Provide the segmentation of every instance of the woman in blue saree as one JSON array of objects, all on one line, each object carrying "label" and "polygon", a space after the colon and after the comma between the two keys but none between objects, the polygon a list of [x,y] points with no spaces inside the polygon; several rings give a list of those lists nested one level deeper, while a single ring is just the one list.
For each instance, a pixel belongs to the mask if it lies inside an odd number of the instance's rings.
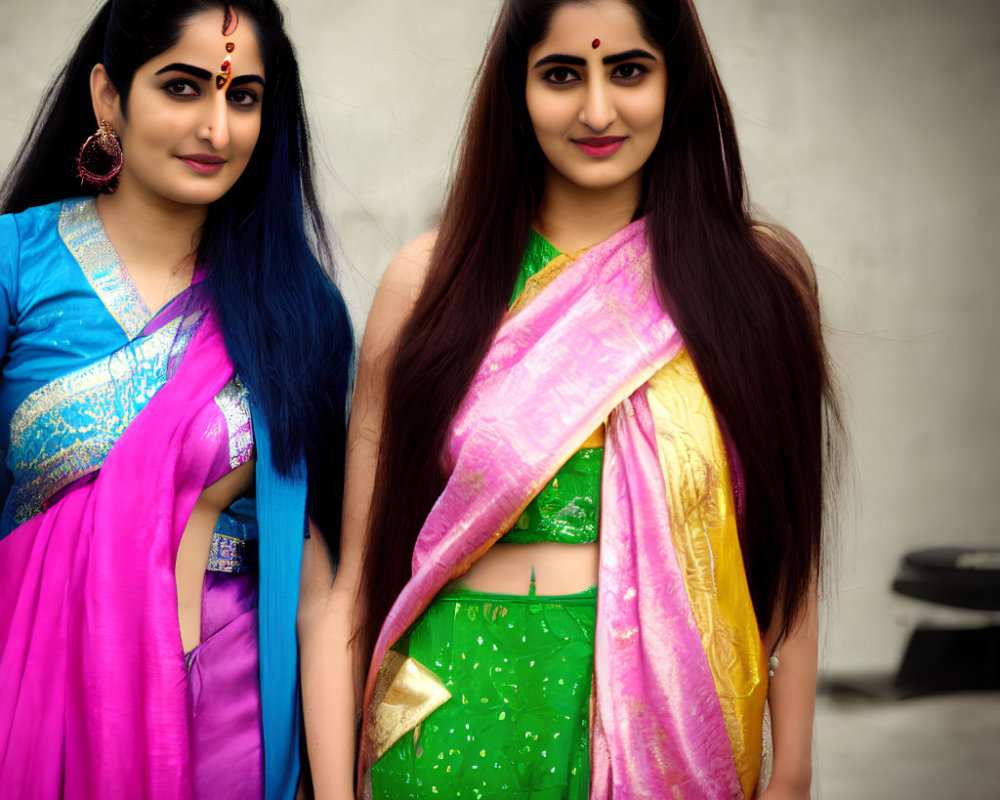
[{"label": "woman in blue saree", "polygon": [[292,797],[299,780],[298,646],[309,659],[308,626],[296,640],[300,566],[309,574],[338,535],[350,329],[344,302],[328,277],[329,253],[315,196],[297,65],[277,6],[268,0],[111,1],[104,4],[45,99],[0,195],[0,305],[5,311],[0,406],[3,465],[0,494],[0,782],[5,795],[31,797]]}]

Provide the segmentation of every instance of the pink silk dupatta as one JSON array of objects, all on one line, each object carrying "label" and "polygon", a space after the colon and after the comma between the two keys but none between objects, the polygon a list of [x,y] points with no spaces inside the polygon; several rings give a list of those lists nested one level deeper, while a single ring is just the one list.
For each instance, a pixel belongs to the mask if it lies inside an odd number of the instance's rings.
[{"label": "pink silk dupatta", "polygon": [[213,400],[234,373],[215,316],[207,310],[175,373],[151,399],[111,449],[96,478],[72,489],[0,542],[0,792],[4,796],[54,800],[58,798],[132,797],[181,800],[192,796],[187,703],[187,674],[179,632],[174,560],[186,522],[209,476],[210,463],[193,447],[216,417]]},{"label": "pink silk dupatta", "polygon": [[529,501],[597,426],[608,419],[603,477],[598,614],[595,648],[595,722],[592,732],[592,799],[744,797],[719,695],[671,537],[671,521],[653,418],[645,394],[645,384],[682,350],[682,339],[656,298],[642,219],[569,263],[530,302],[518,305],[504,321],[457,415],[448,450],[450,478],[422,528],[414,550],[412,576],[392,607],[379,636],[367,681],[359,767],[359,794],[366,796],[369,769],[393,735],[384,721],[408,717],[383,702],[400,661],[386,654],[445,584],[462,574],[512,526]]}]

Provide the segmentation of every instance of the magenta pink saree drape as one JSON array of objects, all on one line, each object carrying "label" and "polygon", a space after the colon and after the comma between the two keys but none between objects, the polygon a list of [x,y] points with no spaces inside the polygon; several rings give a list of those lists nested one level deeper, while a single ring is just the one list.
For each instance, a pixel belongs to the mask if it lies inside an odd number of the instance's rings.
[{"label": "magenta pink saree drape", "polygon": [[211,464],[188,445],[200,438],[216,418],[214,399],[233,373],[215,316],[207,310],[175,374],[152,398],[113,447],[96,478],[72,489],[0,542],[0,779],[2,796],[38,799],[116,797],[189,798],[192,791],[187,716],[187,675],[177,622],[177,598],[173,564],[186,521],[207,479]]}]

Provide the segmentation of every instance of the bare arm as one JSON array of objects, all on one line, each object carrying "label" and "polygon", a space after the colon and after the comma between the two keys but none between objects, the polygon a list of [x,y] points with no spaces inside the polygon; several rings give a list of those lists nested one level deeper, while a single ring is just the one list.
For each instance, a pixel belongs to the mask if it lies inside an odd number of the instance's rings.
[{"label": "bare arm", "polygon": [[770,785],[761,796],[761,800],[804,800],[809,798],[812,773],[812,737],[817,671],[818,631],[817,596],[814,586],[810,591],[800,620],[779,647],[779,664],[771,680],[768,693],[771,715],[774,755],[772,775]]},{"label": "bare arm", "polygon": [[369,654],[360,652],[354,636],[365,617],[359,592],[370,505],[377,462],[388,366],[402,325],[408,317],[422,285],[435,236],[426,233],[406,246],[390,263],[381,282],[366,325],[348,433],[344,510],[339,568],[334,579],[320,536],[311,536],[304,550],[298,625],[300,647],[305,731],[315,793],[318,800],[354,798],[356,726]]},{"label": "bare arm", "polygon": [[[760,800],[803,800],[809,797],[812,771],[812,737],[817,671],[818,632],[817,590],[815,583],[809,590],[801,616],[780,645],[779,664],[771,681],[768,696],[770,705],[774,748],[774,761],[771,782]],[[817,337],[821,338],[820,313],[816,275],[804,245],[792,234],[781,226],[759,223],[754,228],[763,251],[786,273],[798,290]],[[774,649],[771,640],[768,652]]]}]

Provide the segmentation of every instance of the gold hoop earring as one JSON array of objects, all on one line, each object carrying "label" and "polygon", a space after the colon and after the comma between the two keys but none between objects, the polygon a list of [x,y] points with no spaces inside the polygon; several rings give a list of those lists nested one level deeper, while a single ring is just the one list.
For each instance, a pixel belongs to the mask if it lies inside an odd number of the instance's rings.
[{"label": "gold hoop earring", "polygon": [[123,154],[120,140],[114,128],[106,121],[102,119],[97,131],[84,142],[76,159],[77,171],[82,183],[89,183],[102,192],[112,193],[117,187],[118,179],[123,163]]}]

